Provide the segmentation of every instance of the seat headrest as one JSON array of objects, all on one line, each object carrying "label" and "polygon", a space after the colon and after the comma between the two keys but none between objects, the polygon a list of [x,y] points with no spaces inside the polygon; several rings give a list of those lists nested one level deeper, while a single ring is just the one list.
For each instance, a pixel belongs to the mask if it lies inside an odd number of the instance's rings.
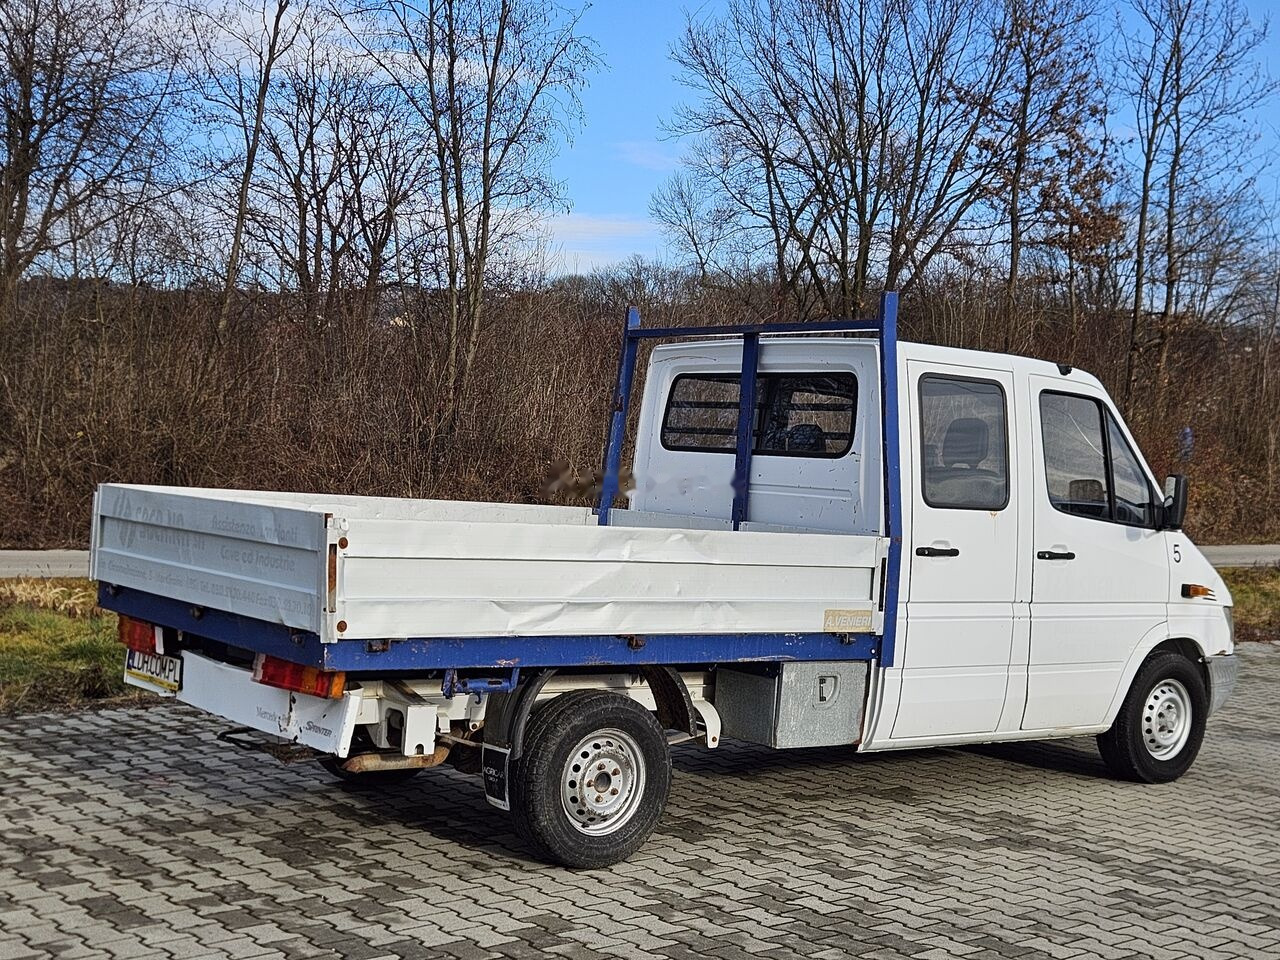
[{"label": "seat headrest", "polygon": [[785,449],[789,451],[826,453],[826,436],[822,428],[815,424],[798,424],[788,429],[785,435]]},{"label": "seat headrest", "polygon": [[1086,479],[1074,479],[1069,482],[1068,499],[1075,502],[1084,503],[1101,503],[1107,501],[1106,490],[1103,482],[1097,479],[1088,478]]},{"label": "seat headrest", "polygon": [[945,434],[942,449],[942,460],[945,467],[960,465],[974,468],[987,458],[989,450],[989,428],[984,420],[972,417],[963,417],[955,420],[949,425]]}]

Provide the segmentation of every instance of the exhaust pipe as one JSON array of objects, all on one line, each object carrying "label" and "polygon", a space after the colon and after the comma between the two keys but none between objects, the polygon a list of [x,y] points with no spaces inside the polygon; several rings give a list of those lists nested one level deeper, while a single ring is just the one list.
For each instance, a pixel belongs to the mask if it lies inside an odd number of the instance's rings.
[{"label": "exhaust pipe", "polygon": [[438,744],[431,754],[411,756],[382,753],[363,753],[348,758],[341,766],[343,770],[355,774],[383,772],[434,767],[443,763],[450,753],[450,744]]}]

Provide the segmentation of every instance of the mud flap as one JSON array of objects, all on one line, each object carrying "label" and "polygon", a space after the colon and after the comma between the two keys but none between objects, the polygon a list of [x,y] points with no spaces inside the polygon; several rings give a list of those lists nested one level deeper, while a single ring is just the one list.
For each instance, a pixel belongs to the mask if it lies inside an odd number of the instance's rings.
[{"label": "mud flap", "polygon": [[510,749],[486,744],[482,751],[482,772],[486,799],[491,805],[508,812],[510,808],[508,787],[509,781],[508,775],[510,756]]}]

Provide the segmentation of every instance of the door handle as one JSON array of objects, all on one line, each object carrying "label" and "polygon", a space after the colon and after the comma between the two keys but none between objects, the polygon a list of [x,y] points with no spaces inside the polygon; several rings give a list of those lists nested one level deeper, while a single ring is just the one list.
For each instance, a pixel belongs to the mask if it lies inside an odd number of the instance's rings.
[{"label": "door handle", "polygon": [[1068,551],[1064,552],[1044,550],[1037,552],[1036,557],[1042,560],[1074,560],[1076,557],[1076,553]]},{"label": "door handle", "polygon": [[926,557],[954,557],[958,556],[960,552],[958,548],[940,548],[928,546],[922,546],[916,548],[915,552],[917,556]]}]

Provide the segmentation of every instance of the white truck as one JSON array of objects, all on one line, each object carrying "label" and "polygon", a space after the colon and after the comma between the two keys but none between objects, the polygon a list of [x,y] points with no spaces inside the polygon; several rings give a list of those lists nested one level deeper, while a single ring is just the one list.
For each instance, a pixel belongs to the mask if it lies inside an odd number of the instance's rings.
[{"label": "white truck", "polygon": [[[1187,495],[1185,479],[1172,477],[1162,494],[1104,387],[1089,374],[1040,360],[897,342],[895,295],[885,293],[874,321],[650,330],[628,312],[599,504],[596,509],[104,484],[95,495],[91,560],[102,606],[119,612],[128,681],[225,718],[288,759],[315,759],[338,777],[370,784],[402,779],[444,762],[481,774],[487,801],[512,813],[518,831],[541,857],[573,867],[604,867],[643,845],[663,811],[670,780],[669,745],[690,741],[715,749],[724,736],[781,748],[853,746],[862,751],[1095,735],[1110,771],[1131,781],[1169,782],[1186,771],[1199,751],[1206,721],[1235,685],[1231,599],[1221,579],[1181,530]],[[668,340],[649,354],[627,509],[614,504],[638,348],[646,340]]]}]

